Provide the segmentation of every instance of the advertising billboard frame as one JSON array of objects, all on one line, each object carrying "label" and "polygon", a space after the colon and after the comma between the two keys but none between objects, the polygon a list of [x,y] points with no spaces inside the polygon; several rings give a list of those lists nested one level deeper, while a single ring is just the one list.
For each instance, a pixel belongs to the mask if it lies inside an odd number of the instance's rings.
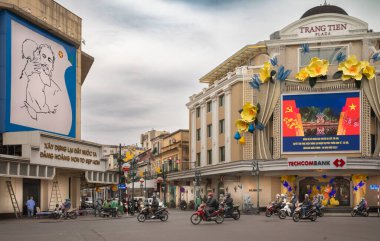
[{"label": "advertising billboard frame", "polygon": [[[280,107],[281,111],[280,116],[281,116],[280,121],[281,121],[280,126],[281,148],[281,154],[286,155],[294,155],[292,154],[299,155],[324,154],[330,154],[339,153],[350,154],[361,153],[362,149],[362,124],[363,126],[362,109],[363,104],[362,95],[362,91],[360,90],[346,90],[348,91],[344,91],[336,92],[338,91],[330,92],[320,92],[298,93],[285,93],[281,94],[281,96],[280,101],[281,99]],[[360,117],[359,140],[359,149],[357,150],[339,150],[333,151],[335,150],[313,151],[284,151],[284,147],[283,124],[283,106],[284,96],[307,95],[312,95],[335,94],[343,94],[346,93],[358,93],[359,97],[360,107]]]}]

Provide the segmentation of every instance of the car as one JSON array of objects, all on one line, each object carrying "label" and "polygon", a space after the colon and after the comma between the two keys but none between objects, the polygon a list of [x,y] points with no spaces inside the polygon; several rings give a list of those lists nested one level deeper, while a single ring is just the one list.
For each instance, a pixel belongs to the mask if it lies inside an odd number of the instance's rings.
[{"label": "car", "polygon": [[[134,197],[134,200],[140,200],[140,198],[143,202],[140,204],[143,206],[146,199],[145,197]],[[159,203],[159,207],[164,207],[163,203],[158,197],[157,199]],[[147,198],[148,204],[151,205],[153,201],[153,198]]]}]

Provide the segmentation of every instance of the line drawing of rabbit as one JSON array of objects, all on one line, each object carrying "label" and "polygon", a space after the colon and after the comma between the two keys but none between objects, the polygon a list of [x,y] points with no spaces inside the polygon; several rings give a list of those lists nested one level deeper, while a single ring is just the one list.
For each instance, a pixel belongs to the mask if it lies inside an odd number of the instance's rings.
[{"label": "line drawing of rabbit", "polygon": [[58,105],[52,105],[47,102],[46,94],[47,88],[54,88],[53,96],[62,89],[57,84],[53,79],[52,76],[54,68],[55,56],[51,46],[46,44],[38,44],[34,41],[29,39],[25,39],[22,45],[22,58],[27,60],[25,65],[21,72],[20,79],[22,79],[25,75],[28,81],[26,88],[26,95],[23,108],[26,108],[31,118],[37,121],[38,119],[38,114],[55,114],[58,109]]}]

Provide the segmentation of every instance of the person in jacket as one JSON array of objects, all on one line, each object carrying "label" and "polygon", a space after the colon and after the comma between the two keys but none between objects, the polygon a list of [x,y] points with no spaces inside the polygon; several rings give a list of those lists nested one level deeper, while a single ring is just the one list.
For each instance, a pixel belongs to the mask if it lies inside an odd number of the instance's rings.
[{"label": "person in jacket", "polygon": [[206,217],[210,217],[213,212],[219,208],[219,205],[217,201],[213,196],[214,196],[213,193],[209,193],[208,196],[206,203],[206,213],[205,211]]},{"label": "person in jacket", "polygon": [[233,198],[231,198],[231,194],[229,193],[227,193],[225,198],[224,202],[226,206],[226,213],[229,214],[233,209]]},{"label": "person in jacket", "polygon": [[303,217],[305,217],[306,211],[312,206],[312,202],[310,201],[309,196],[308,194],[305,194],[305,199],[302,204],[301,211],[302,218]]}]

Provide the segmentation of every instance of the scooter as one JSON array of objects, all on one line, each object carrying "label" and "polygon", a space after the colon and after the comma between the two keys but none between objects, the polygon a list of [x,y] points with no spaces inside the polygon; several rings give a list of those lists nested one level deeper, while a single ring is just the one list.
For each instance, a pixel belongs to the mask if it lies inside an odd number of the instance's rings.
[{"label": "scooter", "polygon": [[369,215],[369,207],[367,206],[363,208],[360,211],[359,209],[359,205],[356,205],[351,212],[351,216],[354,217],[357,215],[362,215],[360,216],[368,217]]},{"label": "scooter", "polygon": [[180,203],[180,209],[184,211],[185,210],[187,209],[187,205],[186,201],[182,200]]},{"label": "scooter", "polygon": [[59,219],[61,218],[66,219],[70,218],[71,219],[75,219],[79,216],[78,211],[77,209],[72,209],[66,212],[65,212],[61,209],[57,209],[59,210],[55,210],[51,215],[52,218]]},{"label": "scooter", "polygon": [[279,211],[279,218],[281,219],[285,219],[287,216],[292,217],[292,212],[290,206],[291,203],[287,202],[283,208]]},{"label": "scooter", "polygon": [[299,222],[300,219],[309,219],[314,222],[315,220],[316,222],[317,218],[316,207],[314,206],[310,207],[305,213],[305,216],[302,216],[301,213],[301,209],[302,209],[301,205],[298,205],[295,210],[293,216],[293,221],[295,222]]},{"label": "scooter", "polygon": [[277,206],[273,203],[271,203],[267,205],[266,211],[265,213],[266,217],[271,217],[274,213],[274,215],[278,215],[280,210],[284,207],[284,203],[283,205],[282,203],[280,207],[275,207]]},{"label": "scooter", "polygon": [[157,211],[153,214],[149,211],[149,206],[145,206],[138,215],[136,219],[140,222],[144,222],[149,219],[159,219],[164,222],[168,220],[169,214],[166,208],[164,207],[159,207]]},{"label": "scooter", "polygon": [[206,217],[206,215],[205,211],[206,205],[205,204],[201,204],[196,212],[194,212],[190,218],[192,224],[197,225],[202,221],[208,222],[209,221],[214,221],[218,224],[219,224],[223,223],[224,219],[223,210],[224,209],[220,208],[219,209],[214,211],[210,216],[211,217]]},{"label": "scooter", "polygon": [[225,204],[223,203],[220,204],[222,210],[223,210],[224,219],[225,218],[233,218],[235,220],[239,220],[240,218],[240,214],[239,205],[233,205],[233,208],[228,210],[225,208]]},{"label": "scooter", "polygon": [[120,218],[123,214],[123,213],[121,209],[122,208],[102,208],[100,211],[99,216],[102,217],[115,217]]}]

